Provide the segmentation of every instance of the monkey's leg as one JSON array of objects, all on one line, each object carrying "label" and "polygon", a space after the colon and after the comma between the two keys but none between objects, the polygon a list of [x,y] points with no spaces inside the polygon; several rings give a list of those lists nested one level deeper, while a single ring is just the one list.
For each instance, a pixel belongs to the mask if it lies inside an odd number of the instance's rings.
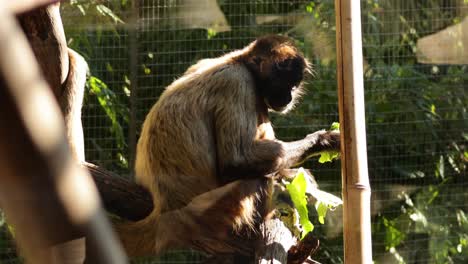
[{"label": "monkey's leg", "polygon": [[141,221],[117,225],[116,229],[129,256],[147,256],[161,253],[170,249],[185,248],[192,248],[211,253],[230,253],[248,247],[245,243],[234,242],[231,238],[237,225],[253,222],[255,214],[245,209],[255,209],[245,207],[249,201],[256,201],[260,190],[263,190],[267,181],[263,179],[256,180],[238,180],[225,185],[196,197],[186,206],[180,209],[166,212],[159,216],[153,214]]},{"label": "monkey's leg", "polygon": [[286,165],[285,167],[291,167],[295,165],[299,164],[303,162],[308,158],[319,154],[325,151],[340,151],[340,133],[337,131],[329,131],[321,130],[308,135],[304,139],[292,142],[282,142],[284,150],[284,156],[283,158]]},{"label": "monkey's leg", "polygon": [[184,224],[190,231],[191,236],[188,244],[193,248],[216,254],[222,253],[243,252],[252,251],[251,245],[244,239],[238,240],[238,232],[247,227],[253,228],[256,220],[258,220],[258,214],[265,214],[262,202],[270,193],[268,188],[270,181],[265,179],[256,179],[252,180],[238,180],[201,195],[192,200],[190,204],[181,210],[181,216],[184,220]]}]

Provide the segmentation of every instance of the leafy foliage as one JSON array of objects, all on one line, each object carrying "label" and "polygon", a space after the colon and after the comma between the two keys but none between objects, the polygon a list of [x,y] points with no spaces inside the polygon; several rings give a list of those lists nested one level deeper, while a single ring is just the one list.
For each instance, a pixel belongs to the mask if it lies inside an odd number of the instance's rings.
[{"label": "leafy foliage", "polygon": [[308,183],[306,179],[304,171],[300,170],[297,174],[294,179],[291,183],[286,185],[286,187],[290,195],[293,202],[294,206],[298,212],[299,216],[299,221],[301,225],[303,230],[301,236],[303,238],[310,232],[314,230],[314,225],[310,222],[308,214],[306,194],[307,185]]},{"label": "leafy foliage", "polygon": [[316,201],[315,207],[318,217],[318,223],[324,224],[327,211],[330,209],[334,210],[343,203],[341,199],[329,193],[320,190],[311,182],[310,177],[303,168],[299,168],[295,177],[290,183],[286,183],[286,188],[288,191],[295,208],[297,210],[299,217],[299,223],[301,224],[302,228],[301,238],[304,238],[309,232],[313,231],[314,227],[313,223],[309,220],[308,201],[308,196],[314,197]]},{"label": "leafy foliage", "polygon": [[[61,13],[64,18],[64,25],[68,39],[68,45],[85,57],[89,65],[91,75],[87,78],[84,105],[84,116],[83,120],[87,153],[86,154],[88,160],[95,162],[115,171],[128,170],[128,138],[129,112],[128,101],[130,95],[128,73],[128,65],[113,59],[116,54],[111,50],[102,48],[116,41],[122,41],[127,36],[120,28],[128,18],[129,1],[81,1],[73,0],[68,3],[64,3],[61,7]],[[97,123],[103,123],[109,129],[89,130]],[[97,140],[93,134],[105,134],[109,140]]]}]

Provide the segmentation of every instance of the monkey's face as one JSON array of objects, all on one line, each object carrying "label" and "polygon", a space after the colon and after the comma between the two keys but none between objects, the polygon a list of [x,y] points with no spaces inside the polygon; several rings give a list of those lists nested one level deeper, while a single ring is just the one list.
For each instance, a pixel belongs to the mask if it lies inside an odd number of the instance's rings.
[{"label": "monkey's face", "polygon": [[301,83],[306,72],[309,72],[309,64],[300,53],[288,37],[272,35],[259,38],[252,43],[251,50],[246,56],[246,64],[255,79],[257,92],[262,98],[268,108],[283,113],[292,108],[296,99],[301,93]]},{"label": "monkey's face", "polygon": [[297,57],[287,58],[276,62],[270,66],[270,74],[263,80],[263,84],[261,88],[265,103],[271,109],[275,111],[282,112],[288,108],[293,103],[297,93],[300,91],[301,85],[304,75],[306,64],[305,60],[300,56],[295,56]]}]

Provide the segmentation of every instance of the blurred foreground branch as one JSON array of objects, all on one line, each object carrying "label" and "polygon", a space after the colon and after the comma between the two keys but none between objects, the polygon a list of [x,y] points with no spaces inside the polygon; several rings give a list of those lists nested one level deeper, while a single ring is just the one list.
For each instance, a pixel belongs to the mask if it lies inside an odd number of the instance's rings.
[{"label": "blurred foreground branch", "polygon": [[126,259],[116,240],[100,207],[99,196],[88,173],[76,164],[67,141],[66,132],[60,109],[48,83],[45,81],[25,36],[8,7],[3,4],[7,1],[0,1],[0,56],[0,119],[3,125],[0,131],[0,202],[9,222],[15,229],[15,238],[27,261],[37,263],[68,263],[69,256],[54,250],[57,244],[74,239],[80,235],[85,235],[92,251],[100,253],[95,256],[94,263],[126,263]]}]

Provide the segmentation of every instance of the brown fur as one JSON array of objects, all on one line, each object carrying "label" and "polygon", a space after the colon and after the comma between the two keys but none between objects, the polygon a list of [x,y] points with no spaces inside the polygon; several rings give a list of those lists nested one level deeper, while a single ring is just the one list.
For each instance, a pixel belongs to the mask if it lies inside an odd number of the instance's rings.
[{"label": "brown fur", "polygon": [[[293,105],[300,90],[300,82],[304,73],[308,71],[309,65],[288,38],[277,36],[268,36],[259,39],[241,50],[232,52],[218,58],[202,60],[187,70],[185,74],[170,85],[147,115],[138,144],[135,169],[137,181],[151,191],[154,201],[154,210],[150,217],[139,222],[119,227],[123,243],[130,255],[157,253],[168,248],[181,247],[191,247],[214,253],[249,250],[247,244],[241,242],[236,234],[244,234],[249,230],[255,230],[256,222],[268,212],[263,210],[268,196],[271,180],[263,176],[298,163],[312,153],[307,153],[317,139],[317,135],[313,138],[309,137],[299,142],[287,143],[276,140],[268,116],[268,109],[271,104],[282,111],[287,110],[289,105]],[[291,102],[275,101],[284,90],[291,98]],[[275,80],[274,71],[285,78]]]}]

